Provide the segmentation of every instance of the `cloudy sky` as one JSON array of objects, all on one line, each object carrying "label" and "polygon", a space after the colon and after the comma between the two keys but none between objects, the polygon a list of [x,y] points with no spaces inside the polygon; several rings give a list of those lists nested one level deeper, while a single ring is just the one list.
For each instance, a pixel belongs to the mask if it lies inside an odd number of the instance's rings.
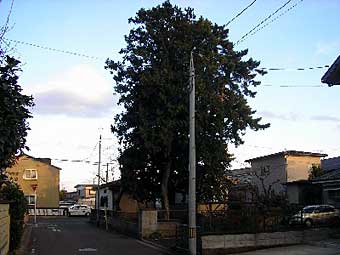
[{"label": "cloudy sky", "polygon": [[[36,106],[32,109],[34,118],[30,120],[31,131],[28,136],[29,154],[36,157],[51,157],[55,165],[61,167],[61,186],[71,190],[77,183],[92,183],[98,168],[92,163],[98,160],[98,137],[102,133],[103,163],[113,162],[117,154],[116,140],[110,132],[114,114],[120,111],[116,104],[118,98],[113,93],[113,78],[104,68],[105,58],[120,60],[118,50],[125,46],[124,37],[131,27],[127,22],[141,7],[148,8],[163,2],[148,0],[113,1],[107,0],[90,1],[86,0],[33,1],[15,0],[11,17],[11,30],[7,35],[7,39],[16,40],[12,44],[16,49],[14,53],[23,63],[20,81],[25,93],[34,95]],[[285,71],[270,71],[261,79],[263,86],[257,88],[258,93],[256,98],[249,101],[251,105],[264,120],[271,123],[271,128],[261,132],[249,132],[244,136],[245,144],[236,148],[230,147],[236,158],[233,167],[243,166],[246,159],[288,149],[328,153],[330,157],[340,155],[340,87],[328,87],[319,82],[327,68],[296,71],[297,68],[308,68],[332,64],[339,54],[340,46],[339,20],[340,2],[336,0],[291,0],[286,6],[253,31],[260,30],[246,38],[235,47],[239,50],[249,48],[249,56],[261,61],[261,67],[270,68],[285,68]],[[197,15],[201,15],[219,24],[225,24],[251,2],[251,0],[225,1],[179,0],[172,2],[183,7],[193,7]],[[238,18],[230,24],[230,39],[236,42],[288,0],[258,0]],[[3,0],[0,4],[0,21],[2,25],[8,12],[11,0]],[[44,47],[86,55],[91,57],[77,56],[53,50],[44,49]],[[110,164],[109,168],[117,178],[118,172],[116,164]],[[73,161],[86,160],[91,163],[80,163]],[[43,47],[29,46],[30,43]]]}]

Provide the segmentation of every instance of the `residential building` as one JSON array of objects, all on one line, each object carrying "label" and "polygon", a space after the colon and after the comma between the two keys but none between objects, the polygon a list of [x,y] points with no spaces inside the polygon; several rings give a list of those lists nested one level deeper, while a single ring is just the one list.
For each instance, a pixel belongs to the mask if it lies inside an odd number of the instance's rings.
[{"label": "residential building", "polygon": [[65,195],[64,200],[67,201],[78,201],[79,197],[79,196],[77,191],[73,191],[71,192],[66,192]]},{"label": "residential building", "polygon": [[[29,205],[33,206],[37,202],[37,208],[59,208],[59,193],[60,171],[62,169],[51,164],[51,158],[37,158],[24,154],[17,158],[16,164],[6,170],[9,176],[16,182],[17,182],[23,191],[26,198],[27,198]],[[36,198],[33,188],[36,185]]]},{"label": "residential building", "polygon": [[[120,193],[120,187],[121,189],[120,181],[118,180],[101,185],[99,191],[99,205],[100,209],[104,209],[116,211],[118,209],[115,201],[117,200]],[[120,211],[134,213],[138,211],[138,202],[129,195],[130,194],[123,193],[121,198],[120,201],[119,207]]]},{"label": "residential building", "polygon": [[251,171],[253,175],[252,181],[253,185],[257,187],[260,193],[269,192],[273,192],[277,194],[282,194],[287,195],[288,199],[291,203],[300,203],[303,196],[302,190],[298,188],[300,185],[289,185],[293,183],[301,181],[308,180],[310,169],[313,165],[321,165],[321,158],[326,157],[327,154],[290,150],[289,150],[250,159],[245,161],[251,164]]},{"label": "residential building", "polygon": [[94,184],[79,184],[74,187],[76,190],[78,198],[78,203],[81,204],[85,204],[90,206],[94,208],[95,204],[96,194],[96,192],[98,185]]},{"label": "residential building", "polygon": [[338,208],[340,208],[340,157],[336,157],[334,158],[326,159],[321,161],[321,168],[323,169],[324,173],[323,175],[319,177],[312,180],[313,184],[318,184],[322,186],[322,191],[323,203],[327,204],[331,204]]}]

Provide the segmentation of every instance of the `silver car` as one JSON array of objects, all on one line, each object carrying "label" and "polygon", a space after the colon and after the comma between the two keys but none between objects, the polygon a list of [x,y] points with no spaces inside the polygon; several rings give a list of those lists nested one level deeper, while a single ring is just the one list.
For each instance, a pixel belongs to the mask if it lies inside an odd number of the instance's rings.
[{"label": "silver car", "polygon": [[339,223],[340,218],[340,214],[338,210],[333,207],[335,206],[329,205],[312,205],[304,207],[301,211],[291,217],[289,221],[290,225],[299,224],[304,224],[308,227],[311,227],[312,225],[331,224],[335,223]]}]

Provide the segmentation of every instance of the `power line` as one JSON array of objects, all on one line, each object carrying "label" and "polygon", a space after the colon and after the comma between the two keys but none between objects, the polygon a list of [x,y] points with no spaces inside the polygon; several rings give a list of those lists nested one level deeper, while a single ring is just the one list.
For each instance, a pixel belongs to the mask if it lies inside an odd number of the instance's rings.
[{"label": "power line", "polygon": [[[57,52],[68,54],[75,56],[76,56],[95,59],[100,60],[98,59],[103,60],[104,58],[93,56],[88,55],[70,51],[66,50],[55,49],[50,47],[40,45],[32,43],[21,41],[9,39],[5,38],[5,40],[22,44],[27,45],[41,49]],[[313,70],[318,69],[329,68],[329,65],[323,65],[325,66],[321,66],[302,68],[286,68],[268,67],[258,68],[255,70],[275,71],[300,71]],[[104,140],[113,140],[116,138],[101,138]],[[299,0],[302,1],[304,0]]]},{"label": "power line", "polygon": [[258,86],[270,87],[287,88],[328,88],[327,86],[323,85],[282,85],[266,84],[262,84]]},{"label": "power line", "polygon": [[91,152],[89,156],[83,159],[84,160],[86,160],[92,157],[94,152],[96,149],[99,143],[99,142],[98,140]]},{"label": "power line", "polygon": [[237,45],[253,32],[259,27],[262,25],[268,20],[272,17],[274,16],[281,10],[291,2],[293,0],[289,0],[286,2],[274,12],[272,13],[259,23],[244,35],[237,41],[235,45]]},{"label": "power line", "polygon": [[[251,36],[255,34],[269,25],[278,19],[283,16],[294,8],[300,3],[304,0],[301,0],[299,1],[285,11],[276,17],[272,19],[267,23],[262,26],[253,32],[254,33],[249,34],[249,36]],[[239,42],[240,43],[241,43],[246,39],[244,39]]]},{"label": "power line", "polygon": [[302,67],[296,68],[276,68],[272,67],[268,68],[264,67],[265,68],[258,68],[254,70],[274,71],[304,71],[320,69],[329,68],[329,65],[322,65],[324,66],[307,67],[300,68]]},{"label": "power line", "polygon": [[101,57],[93,56],[76,52],[75,51],[63,50],[49,47],[40,45],[38,44],[32,43],[16,40],[5,38],[3,39],[10,42],[18,43],[19,44],[26,45],[42,49],[55,52],[58,52],[71,55],[85,58],[89,59],[98,60],[105,60],[105,58]]},{"label": "power line", "polygon": [[252,2],[247,6],[239,13],[229,21],[227,22],[225,26],[227,27],[227,26],[240,16],[249,8],[258,0],[255,0]]}]

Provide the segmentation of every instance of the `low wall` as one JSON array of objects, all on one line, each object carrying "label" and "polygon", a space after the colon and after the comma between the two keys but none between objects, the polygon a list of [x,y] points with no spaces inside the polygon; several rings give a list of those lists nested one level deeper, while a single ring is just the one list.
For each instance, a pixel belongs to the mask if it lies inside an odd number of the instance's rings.
[{"label": "low wall", "polygon": [[[131,236],[136,237],[138,237],[138,224],[136,223],[125,221],[119,218],[113,217],[108,217],[108,221],[109,227],[117,231],[118,232]],[[103,223],[105,223],[104,221]]]},{"label": "low wall", "polygon": [[4,255],[8,254],[9,249],[10,231],[10,223],[9,208],[9,204],[0,204],[0,255]]},{"label": "low wall", "polygon": [[279,246],[283,246],[306,243],[310,241],[314,241],[326,239],[330,233],[330,229],[310,229],[312,230],[298,231],[279,232],[267,233],[249,234],[229,235],[214,235],[202,236],[202,254],[224,254],[244,251],[253,250],[257,248],[262,248]]},{"label": "low wall", "polygon": [[[66,209],[62,209],[54,208],[56,209],[48,208],[43,208],[45,209],[38,208],[40,209],[36,209],[36,215],[39,216],[61,216],[66,215]],[[30,216],[33,216],[34,214],[34,209],[28,209],[28,212]]]},{"label": "low wall", "polygon": [[176,231],[178,224],[177,222],[165,221],[158,221],[157,212],[156,210],[142,210],[139,215],[139,232],[140,238],[148,238],[154,234],[156,233],[160,235],[164,238],[165,237],[176,237]]}]

